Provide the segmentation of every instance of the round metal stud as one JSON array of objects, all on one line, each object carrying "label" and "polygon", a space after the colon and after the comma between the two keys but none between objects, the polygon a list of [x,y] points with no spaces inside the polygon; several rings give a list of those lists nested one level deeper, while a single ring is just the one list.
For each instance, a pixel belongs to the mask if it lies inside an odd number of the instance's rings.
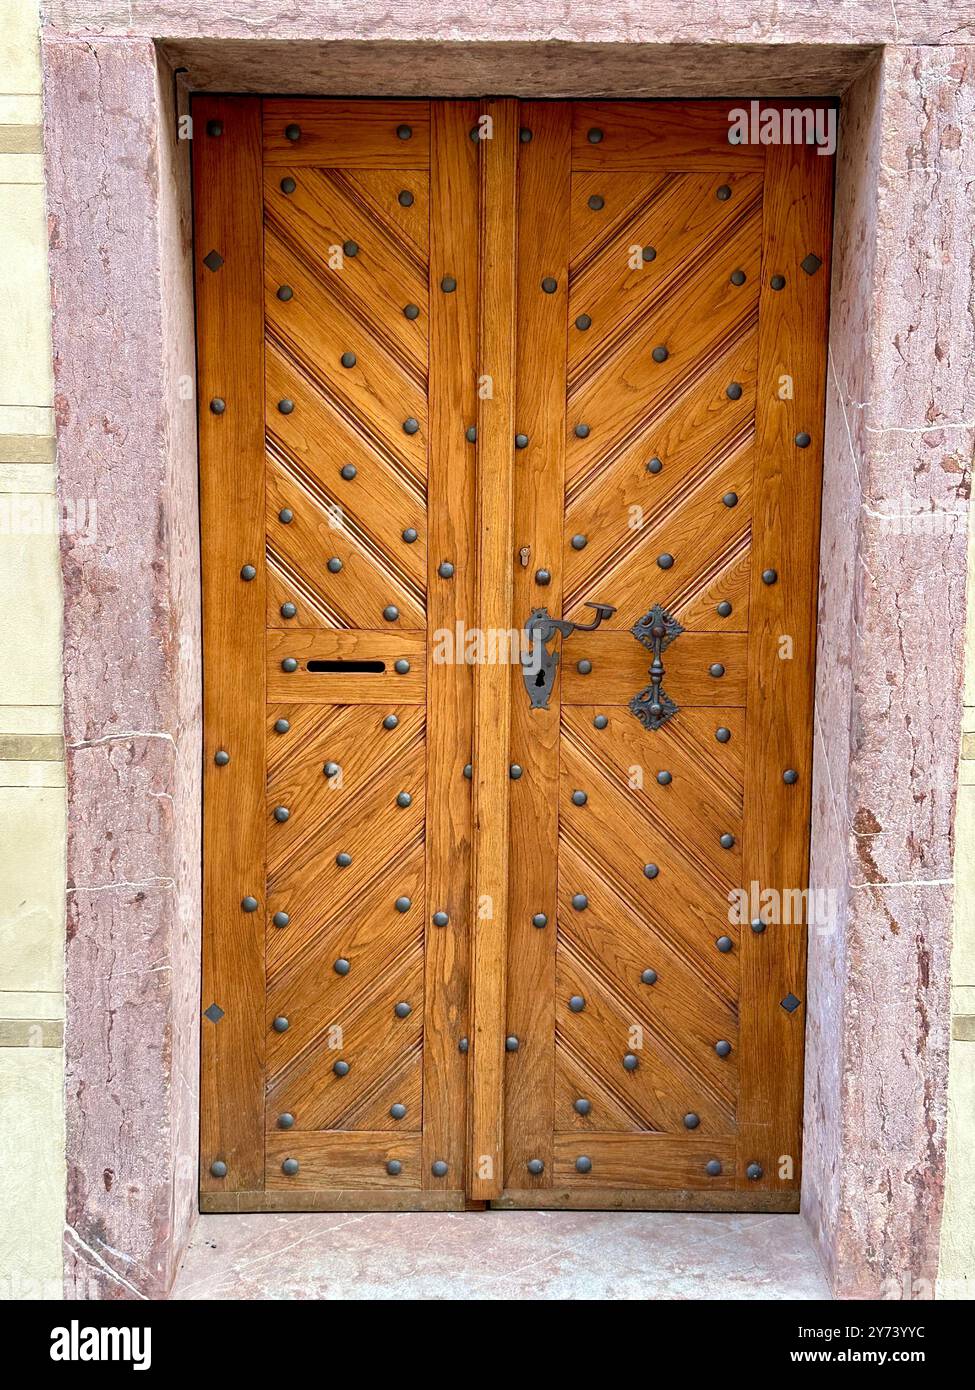
[{"label": "round metal stud", "polygon": [[350,1063],[340,1059],[334,1063],[332,1069],[334,1074],[340,1077],[346,1076],[350,1070]]},{"label": "round metal stud", "polygon": [[336,865],[341,868],[349,867],[352,862],[352,856],[347,852],[339,852],[335,858]]},{"label": "round metal stud", "polygon": [[397,127],[396,131],[397,137],[401,140],[409,140],[412,136],[412,128],[406,124],[402,124]]},{"label": "round metal stud", "polygon": [[389,1112],[391,1117],[397,1120],[403,1119],[407,1113],[407,1107],[401,1103],[394,1103],[391,1107]]},{"label": "round metal stud", "polygon": [[720,201],[728,201],[731,197],[731,188],[726,185],[721,185],[716,190],[715,196]]},{"label": "round metal stud", "polygon": [[282,1162],[281,1167],[282,1171],[285,1175],[292,1176],[298,1173],[300,1166],[298,1160],[292,1157],[288,1157]]},{"label": "round metal stud", "polygon": [[666,786],[672,782],[672,774],[667,770],[662,770],[657,773],[656,779],[658,784]]},{"label": "round metal stud", "polygon": [[465,780],[472,781],[472,763],[467,763],[463,769],[463,775]]},{"label": "round metal stud", "polygon": [[454,564],[448,561],[442,561],[438,567],[438,574],[441,578],[448,579],[454,575],[455,569]]},{"label": "round metal stud", "polygon": [[731,603],[726,600],[721,600],[716,606],[716,611],[719,616],[726,617],[730,616],[733,610]]},{"label": "round metal stud", "polygon": [[683,1116],[683,1123],[686,1129],[693,1130],[700,1126],[700,1118],[696,1113],[690,1112]]},{"label": "round metal stud", "polygon": [[289,808],[279,804],[274,811],[274,818],[278,823],[283,823],[289,819],[290,815]]},{"label": "round metal stud", "polygon": [[727,849],[733,848],[736,842],[734,835],[726,832],[721,835],[719,841],[722,848]]},{"label": "round metal stud", "polygon": [[514,1035],[509,1035],[505,1040],[505,1050],[508,1052],[514,1052],[520,1049],[520,1041],[518,1037]]},{"label": "round metal stud", "polygon": [[229,753],[221,749],[216,752],[214,756],[214,761],[217,766],[226,766],[230,761],[230,757]]},{"label": "round metal stud", "polygon": [[799,773],[795,770],[790,768],[783,771],[783,782],[788,785],[793,785],[798,782]]},{"label": "round metal stud", "polygon": [[215,1160],[210,1166],[210,1172],[213,1177],[218,1178],[222,1178],[226,1177],[228,1169],[226,1163],[221,1160]]},{"label": "round metal stud", "polygon": [[448,1164],[443,1160],[436,1160],[431,1166],[431,1173],[436,1177],[444,1177],[448,1171]]},{"label": "round metal stud", "polygon": [[535,572],[534,580],[537,585],[545,587],[550,584],[552,576],[550,571],[546,569],[540,569]]},{"label": "round metal stud", "polygon": [[456,278],[450,275],[446,275],[441,280],[440,284],[441,290],[445,293],[451,293],[455,291],[457,287],[457,282]]},{"label": "round metal stud", "polygon": [[280,185],[282,191],[286,194],[290,195],[295,191],[296,183],[293,177],[287,176],[281,180]]},{"label": "round metal stud", "polygon": [[412,904],[411,899],[407,896],[400,896],[395,901],[395,907],[398,912],[405,913],[409,910]]},{"label": "round metal stud", "polygon": [[403,313],[406,319],[411,321],[416,320],[419,316],[420,311],[418,306],[412,303],[409,303],[404,306]]},{"label": "round metal stud", "polygon": [[646,466],[648,472],[655,475],[660,473],[663,467],[663,463],[659,457],[653,457],[648,462]]},{"label": "round metal stud", "polygon": [[580,551],[586,547],[587,543],[587,537],[582,534],[575,534],[571,540],[571,545],[574,550]]},{"label": "round metal stud", "polygon": [[323,766],[323,774],[329,778],[337,776],[340,772],[341,768],[339,764],[329,759]]},{"label": "round metal stud", "polygon": [[592,1162],[590,1158],[586,1156],[579,1156],[575,1161],[575,1170],[581,1173],[589,1173],[592,1168]]},{"label": "round metal stud", "polygon": [[251,913],[257,910],[259,905],[257,898],[247,894],[241,901],[242,910],[247,913]]},{"label": "round metal stud", "polygon": [[283,1016],[277,1016],[273,1022],[273,1030],[280,1033],[287,1031],[290,1025],[288,1019]]},{"label": "round metal stud", "polygon": [[588,202],[588,206],[590,210],[597,211],[602,210],[605,205],[605,199],[600,195],[596,194],[589,197]]},{"label": "round metal stud", "polygon": [[731,938],[727,936],[721,936],[716,941],[717,950],[722,953],[727,953],[731,952],[733,945]]},{"label": "round metal stud", "polygon": [[358,255],[359,249],[359,245],[353,240],[348,240],[343,243],[343,251],[346,256],[353,258]]},{"label": "round metal stud", "polygon": [[657,557],[657,561],[658,567],[665,570],[671,568],[674,563],[674,557],[668,553],[664,553]]},{"label": "round metal stud", "polygon": [[751,919],[750,926],[754,934],[763,934],[766,929],[766,923],[759,918]]},{"label": "round metal stud", "polygon": [[295,410],[294,402],[289,398],[282,398],[278,403],[277,407],[280,413],[284,415],[290,415]]},{"label": "round metal stud", "polygon": [[519,139],[521,143],[530,143],[533,137],[533,133],[531,129],[522,126],[519,131]]},{"label": "round metal stud", "polygon": [[718,742],[723,743],[728,743],[731,739],[731,732],[727,727],[719,726],[715,732],[715,737]]},{"label": "round metal stud", "polygon": [[641,256],[644,263],[655,261],[657,253],[655,248],[649,245],[642,248]]},{"label": "round metal stud", "polygon": [[289,524],[293,521],[294,515],[293,511],[289,508],[282,508],[278,514],[279,521],[283,524]]},{"label": "round metal stud", "polygon": [[576,663],[576,668],[578,673],[585,676],[591,673],[593,668],[591,659],[583,658]]},{"label": "round metal stud", "polygon": [[740,399],[743,393],[743,389],[740,383],[731,382],[726,389],[726,394],[729,399],[736,400]]},{"label": "round metal stud", "polygon": [[541,280],[541,288],[545,294],[554,294],[558,287],[558,282],[554,277],[546,276]]},{"label": "round metal stud", "polygon": [[409,527],[402,532],[402,538],[405,543],[410,544],[415,543],[418,538],[417,528]]},{"label": "round metal stud", "polygon": [[251,564],[245,564],[240,571],[240,578],[246,582],[250,582],[256,577],[257,571],[255,566]]},{"label": "round metal stud", "polygon": [[393,714],[389,714],[382,721],[383,728],[390,730],[394,729],[398,727],[399,719],[397,715]]},{"label": "round metal stud", "polygon": [[280,610],[280,615],[286,619],[290,619],[295,617],[297,612],[297,606],[292,602],[288,601],[281,605]]},{"label": "round metal stud", "polygon": [[722,1165],[720,1161],[716,1159],[710,1159],[706,1165],[706,1173],[712,1177],[720,1175],[722,1171]]},{"label": "round metal stud", "polygon": [[576,328],[580,331],[586,331],[592,326],[592,318],[587,314],[582,314],[577,317],[575,321]]},{"label": "round metal stud", "polygon": [[717,1055],[723,1058],[729,1056],[732,1050],[732,1045],[726,1040],[720,1040],[715,1043],[714,1048]]},{"label": "round metal stud", "polygon": [[276,720],[274,726],[275,733],[283,734],[289,731],[291,722],[286,719],[282,718]]},{"label": "round metal stud", "polygon": [[804,449],[808,447],[811,442],[811,437],[808,433],[800,432],[795,437],[795,443],[797,447]]},{"label": "round metal stud", "polygon": [[724,505],[729,508],[733,508],[737,505],[739,500],[738,495],[734,492],[728,492],[723,495],[722,501]]},{"label": "round metal stud", "polygon": [[225,412],[226,404],[222,398],[216,397],[210,400],[209,408],[211,412],[216,415],[221,415]]},{"label": "round metal stud", "polygon": [[509,778],[512,780],[519,780],[523,775],[523,768],[519,764],[514,763],[509,766]]},{"label": "round metal stud", "polygon": [[291,286],[285,284],[280,286],[277,291],[277,298],[284,302],[290,301],[293,296],[293,290]]},{"label": "round metal stud", "polygon": [[659,867],[653,863],[649,863],[644,866],[643,871],[644,876],[649,879],[655,879],[659,874]]},{"label": "round metal stud", "polygon": [[709,667],[709,674],[714,678],[721,678],[725,673],[725,667],[720,663],[712,663]]},{"label": "round metal stud", "polygon": [[601,714],[594,717],[593,723],[595,728],[600,730],[605,729],[608,725],[608,717]]},{"label": "round metal stud", "polygon": [[404,808],[410,806],[412,801],[412,797],[409,793],[404,791],[397,794],[396,802],[399,807]]},{"label": "round metal stud", "polygon": [[655,347],[652,351],[652,357],[655,362],[662,363],[667,360],[669,356],[669,352],[666,346],[661,344]]},{"label": "round metal stud", "polygon": [[469,1050],[469,1041],[467,1037],[462,1037],[458,1042],[458,1051],[462,1054],[467,1054]]},{"label": "round metal stud", "polygon": [[570,1011],[577,1013],[582,1012],[585,1007],[585,998],[579,994],[569,997],[568,1004]]},{"label": "round metal stud", "polygon": [[730,276],[730,282],[736,286],[740,286],[746,282],[747,277],[745,272],[741,269],[735,269]]},{"label": "round metal stud", "polygon": [[351,967],[350,962],[344,958],[338,958],[333,963],[333,969],[335,973],[341,976],[345,976],[349,974]]},{"label": "round metal stud", "polygon": [[438,910],[432,914],[432,921],[435,926],[440,927],[444,927],[448,925],[449,921],[449,916],[447,912],[442,910]]},{"label": "round metal stud", "polygon": [[541,929],[547,926],[548,919],[546,914],[542,913],[535,913],[532,918],[532,924],[534,928]]},{"label": "round metal stud", "polygon": [[776,583],[778,578],[777,570],[770,568],[762,571],[762,581],[767,585],[772,585]]},{"label": "round metal stud", "polygon": [[410,436],[415,435],[419,429],[419,422],[413,417],[408,417],[403,423],[402,428],[404,433]]},{"label": "round metal stud", "polygon": [[603,139],[603,131],[599,128],[591,128],[586,135],[590,144],[599,144]]},{"label": "round metal stud", "polygon": [[292,142],[297,142],[301,136],[301,127],[297,124],[293,123],[286,126],[284,133],[287,139]]},{"label": "round metal stud", "polygon": [[622,1062],[623,1068],[631,1072],[636,1070],[639,1066],[639,1059],[634,1053],[628,1053],[623,1056]]},{"label": "round metal stud", "polygon": [[412,1012],[412,1005],[406,1001],[398,1001],[394,1007],[394,1014],[401,1019],[408,1017]]},{"label": "round metal stud", "polygon": [[758,1162],[751,1162],[746,1169],[746,1176],[751,1180],[759,1180],[763,1175],[763,1168]]},{"label": "round metal stud", "polygon": [[579,1114],[584,1115],[590,1114],[592,1108],[591,1103],[587,1098],[579,1098],[574,1101],[573,1109]]},{"label": "round metal stud", "polygon": [[571,798],[573,804],[577,806],[582,806],[586,804],[588,800],[588,796],[585,791],[577,789],[573,791]]},{"label": "round metal stud", "polygon": [[388,1175],[396,1176],[402,1173],[402,1165],[401,1161],[394,1159],[389,1159],[385,1165],[385,1169]]},{"label": "round metal stud", "polygon": [[773,290],[780,291],[785,287],[786,281],[785,277],[780,274],[775,274],[770,279],[770,285]]},{"label": "round metal stud", "polygon": [[590,432],[590,427],[583,423],[575,425],[574,432],[577,438],[585,438],[589,436]]},{"label": "round metal stud", "polygon": [[404,658],[399,658],[394,664],[394,671],[398,674],[407,674],[411,669],[409,661]]},{"label": "round metal stud", "polygon": [[523,433],[516,433],[514,441],[516,449],[522,450],[522,449],[526,448],[529,442],[529,437]]},{"label": "round metal stud", "polygon": [[528,1172],[534,1175],[538,1175],[544,1172],[544,1164],[543,1160],[537,1158],[533,1158],[528,1160],[526,1165]]},{"label": "round metal stud", "polygon": [[357,468],[352,464],[345,464],[340,470],[340,475],[344,480],[351,481],[357,476]]},{"label": "round metal stud", "polygon": [[658,978],[657,973],[655,970],[649,968],[642,971],[640,976],[641,982],[646,985],[652,985],[656,983]]},{"label": "round metal stud", "polygon": [[272,919],[273,925],[277,928],[284,928],[289,924],[290,918],[288,913],[282,911],[274,912]]},{"label": "round metal stud", "polygon": [[208,136],[217,137],[223,135],[223,123],[218,120],[209,120],[206,125],[206,132]]},{"label": "round metal stud", "polygon": [[340,362],[343,368],[349,369],[355,366],[357,361],[356,354],[350,351],[346,351],[341,355]]},{"label": "round metal stud", "polygon": [[277,1127],[286,1130],[292,1128],[295,1122],[293,1114],[286,1112],[278,1116],[277,1121]]},{"label": "round metal stud", "polygon": [[465,432],[465,437],[468,443],[476,443],[477,437],[477,430],[475,425],[470,425]]},{"label": "round metal stud", "polygon": [[572,906],[576,911],[584,911],[588,906],[588,899],[586,895],[579,893],[573,895],[571,900]]},{"label": "round metal stud", "polygon": [[399,192],[397,198],[398,203],[404,207],[409,207],[413,205],[414,201],[414,194],[409,190],[404,189]]},{"label": "round metal stud", "polygon": [[394,605],[387,605],[383,610],[383,617],[386,621],[391,622],[396,621],[399,617],[399,609]]}]

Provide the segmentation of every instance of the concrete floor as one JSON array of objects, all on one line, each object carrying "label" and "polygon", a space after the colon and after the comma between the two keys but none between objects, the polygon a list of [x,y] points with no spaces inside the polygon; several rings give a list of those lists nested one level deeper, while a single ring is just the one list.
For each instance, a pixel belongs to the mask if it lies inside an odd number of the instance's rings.
[{"label": "concrete floor", "polygon": [[308,1300],[714,1299],[801,1300],[830,1298],[829,1290],[803,1221],[792,1215],[589,1212],[487,1212],[475,1213],[382,1213],[202,1215],[172,1292],[173,1299]]}]

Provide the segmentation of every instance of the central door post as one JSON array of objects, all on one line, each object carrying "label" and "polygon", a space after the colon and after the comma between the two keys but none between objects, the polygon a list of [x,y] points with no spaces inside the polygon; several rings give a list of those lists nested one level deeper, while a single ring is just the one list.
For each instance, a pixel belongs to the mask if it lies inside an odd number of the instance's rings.
[{"label": "central door post", "polygon": [[512,565],[515,398],[516,170],[519,106],[513,100],[487,102],[480,119],[480,215],[477,456],[476,461],[476,622],[480,638],[474,676],[472,957],[471,962],[471,1077],[468,1193],[472,1200],[490,1200],[501,1195],[503,1179],[504,1088],[509,809],[510,677],[505,636],[512,628]]}]

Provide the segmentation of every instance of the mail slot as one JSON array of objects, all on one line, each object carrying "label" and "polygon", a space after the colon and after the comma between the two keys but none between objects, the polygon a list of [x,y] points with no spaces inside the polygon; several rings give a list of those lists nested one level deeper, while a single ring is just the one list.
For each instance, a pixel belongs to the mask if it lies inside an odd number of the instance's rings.
[{"label": "mail slot", "polygon": [[306,662],[306,670],[313,673],[378,674],[385,672],[387,666],[384,661],[372,660],[313,660]]}]

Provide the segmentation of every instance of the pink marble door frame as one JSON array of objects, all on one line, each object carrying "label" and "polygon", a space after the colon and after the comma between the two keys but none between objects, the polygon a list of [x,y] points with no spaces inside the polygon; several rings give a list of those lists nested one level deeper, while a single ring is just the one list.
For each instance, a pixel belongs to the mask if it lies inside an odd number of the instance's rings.
[{"label": "pink marble door frame", "polygon": [[177,67],[199,88],[320,93],[502,92],[594,96],[842,93],[828,399],[812,839],[813,887],[829,890],[826,916],[810,935],[804,1209],[838,1295],[925,1295],[935,1276],[944,1172],[953,819],[959,729],[968,483],[974,432],[963,394],[973,372],[971,261],[975,29],[948,24],[954,5],[890,7],[864,0],[854,18],[836,7],[624,0],[611,19],[600,4],[567,4],[554,30],[541,3],[459,15],[445,0],[385,9],[380,19],[330,0],[127,4],[47,0],[43,41],[59,471],[62,497],[97,497],[97,538],[63,538],[65,718],[69,755],[66,1288],[71,1297],[165,1298],[195,1218],[200,879],[200,595],[187,146],[176,138]]}]

